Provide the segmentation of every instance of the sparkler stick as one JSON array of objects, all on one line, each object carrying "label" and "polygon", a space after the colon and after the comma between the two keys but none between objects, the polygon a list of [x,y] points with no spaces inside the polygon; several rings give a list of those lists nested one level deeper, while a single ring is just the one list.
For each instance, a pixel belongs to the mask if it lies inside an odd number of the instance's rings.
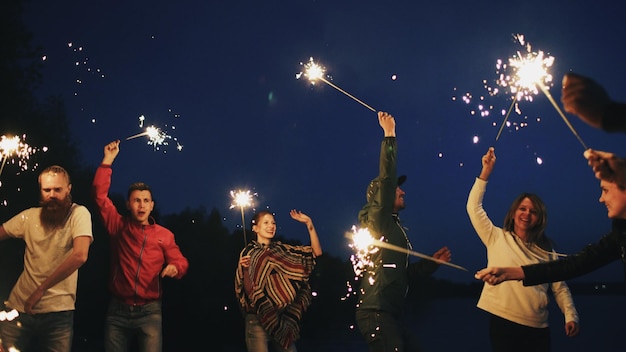
[{"label": "sparkler stick", "polygon": [[512,103],[507,112],[500,128],[495,139],[497,142],[503,129],[513,108],[517,101],[517,96],[514,96]]},{"label": "sparkler stick", "polygon": [[145,132],[144,132],[131,136],[128,137],[124,140],[129,140],[144,136],[148,135],[150,133],[147,131]]},{"label": "sparkler stick", "polygon": [[[393,250],[399,252],[429,260],[433,261],[439,264],[446,265],[460,270],[467,271],[467,269],[461,266],[444,261],[425,254],[424,254],[388,243],[371,237],[367,239],[367,245]],[[354,239],[354,235],[348,232],[345,236],[350,239]],[[358,233],[362,240],[363,239],[362,234],[363,229]]]},{"label": "sparkler stick", "polygon": [[296,75],[296,78],[300,78],[300,76],[304,74],[308,78],[310,82],[314,83],[318,79],[322,81],[342,93],[359,103],[373,112],[376,112],[376,109],[365,103],[351,94],[324,78],[325,69],[314,62],[313,58],[311,57],[308,63],[304,64],[305,68],[305,73],[300,72],[300,73]]},{"label": "sparkler stick", "polygon": [[372,245],[404,253],[417,257],[426,259],[445,265],[458,269],[465,271],[469,271],[467,269],[461,266],[435,258],[431,256],[427,255],[411,250],[405,248],[390,244],[386,242],[374,239]]},{"label": "sparkler stick", "polygon": [[539,84],[538,84],[540,88],[555,108],[568,127],[581,144],[586,151],[588,148],[568,119],[562,111],[550,93],[546,86],[539,82]]},{"label": "sparkler stick", "polygon": [[[546,84],[552,83],[552,75],[548,72],[548,68],[554,63],[554,57],[546,55],[541,51],[532,52],[530,43],[526,43],[523,35],[519,34],[514,37],[520,44],[526,48],[526,55],[522,55],[519,51],[513,57],[509,58],[508,65],[513,71],[513,75],[501,73],[497,83],[503,87],[510,87],[510,92],[514,94],[514,101],[505,118],[505,123],[515,102],[524,99],[532,101],[532,97],[538,93],[537,86],[543,92],[555,108],[566,124],[585,149],[587,149],[587,147],[551,95]],[[507,65],[498,60],[497,69],[507,70]]]},{"label": "sparkler stick", "polygon": [[168,135],[160,129],[153,126],[146,127],[146,131],[126,138],[126,140],[129,140],[144,136],[149,136],[150,140],[155,142],[153,143],[158,144],[162,144],[164,140],[168,137]]},{"label": "sparkler stick", "polygon": [[252,205],[252,196],[257,194],[251,194],[250,191],[251,190],[243,191],[240,190],[236,192],[232,189],[230,192],[233,202],[230,207],[231,209],[239,206],[241,213],[243,234],[244,240],[244,247],[247,243],[245,219],[244,214],[244,208]]},{"label": "sparkler stick", "polygon": [[6,161],[8,157],[9,156],[5,157],[2,155],[0,155],[0,157],[2,160],[2,162],[0,168],[0,175],[1,175]]}]

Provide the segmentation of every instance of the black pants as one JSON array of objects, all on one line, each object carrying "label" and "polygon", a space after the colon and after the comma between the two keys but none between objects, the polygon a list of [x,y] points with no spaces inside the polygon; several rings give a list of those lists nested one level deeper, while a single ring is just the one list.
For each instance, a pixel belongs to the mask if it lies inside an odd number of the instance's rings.
[{"label": "black pants", "polygon": [[534,328],[515,323],[497,316],[490,314],[489,329],[490,340],[493,352],[526,352],[530,351],[537,352],[550,352],[551,340],[550,328]]}]

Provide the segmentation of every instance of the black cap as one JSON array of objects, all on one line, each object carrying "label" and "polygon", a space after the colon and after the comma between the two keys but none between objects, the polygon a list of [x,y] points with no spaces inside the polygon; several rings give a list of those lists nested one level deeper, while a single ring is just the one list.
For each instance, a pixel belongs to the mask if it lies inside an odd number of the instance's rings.
[{"label": "black cap", "polygon": [[[367,202],[370,202],[371,198],[378,190],[378,182],[375,182],[375,180],[371,180],[373,181],[370,183],[366,192],[366,196]],[[406,175],[402,175],[398,177],[397,184],[398,188],[400,186],[406,181],[407,177]]]},{"label": "black cap", "polygon": [[406,175],[402,175],[398,177],[397,185],[400,186],[406,181],[407,177]]}]

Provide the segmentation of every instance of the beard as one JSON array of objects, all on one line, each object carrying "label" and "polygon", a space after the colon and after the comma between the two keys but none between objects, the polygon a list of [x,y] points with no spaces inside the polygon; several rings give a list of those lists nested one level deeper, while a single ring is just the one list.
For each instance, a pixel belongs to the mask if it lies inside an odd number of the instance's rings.
[{"label": "beard", "polygon": [[41,200],[40,204],[42,208],[41,211],[40,220],[45,229],[50,230],[56,229],[62,227],[65,223],[67,216],[72,205],[71,195],[68,195],[62,199]]}]

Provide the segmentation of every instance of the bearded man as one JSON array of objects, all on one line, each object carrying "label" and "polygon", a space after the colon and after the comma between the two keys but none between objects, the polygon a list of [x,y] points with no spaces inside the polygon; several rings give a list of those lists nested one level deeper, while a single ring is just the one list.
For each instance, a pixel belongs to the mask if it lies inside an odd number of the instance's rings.
[{"label": "bearded man", "polygon": [[59,166],[54,165],[43,170],[38,179],[40,190],[40,207],[34,207],[23,211],[4,223],[0,227],[0,239],[17,238],[24,240],[26,248],[24,255],[24,269],[13,288],[5,304],[8,310],[16,310],[19,314],[15,319],[0,321],[0,337],[4,350],[9,351],[18,350],[23,352],[34,351],[53,351],[70,352],[73,338],[73,322],[77,289],[78,269],[87,261],[89,248],[93,240],[91,215],[86,207],[72,202],[70,177],[66,170]]}]

